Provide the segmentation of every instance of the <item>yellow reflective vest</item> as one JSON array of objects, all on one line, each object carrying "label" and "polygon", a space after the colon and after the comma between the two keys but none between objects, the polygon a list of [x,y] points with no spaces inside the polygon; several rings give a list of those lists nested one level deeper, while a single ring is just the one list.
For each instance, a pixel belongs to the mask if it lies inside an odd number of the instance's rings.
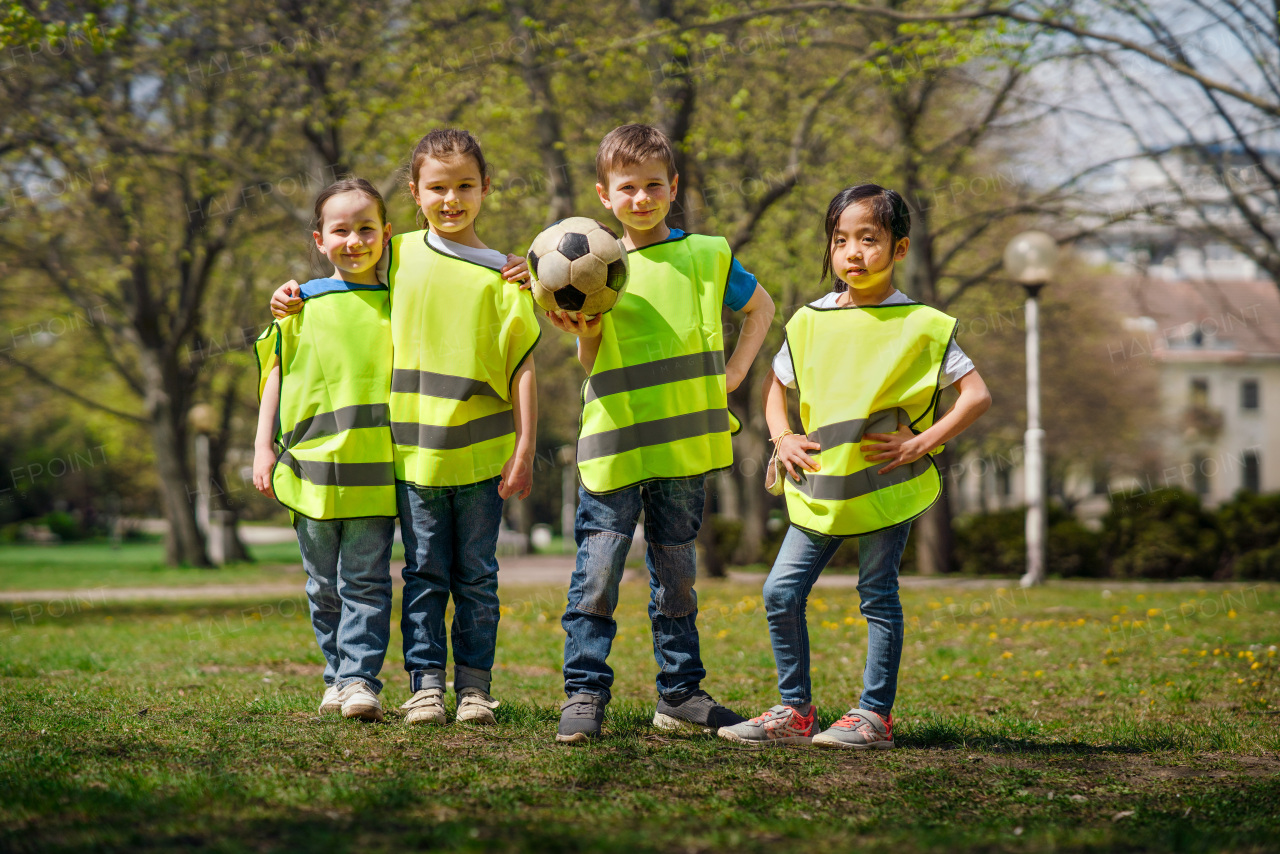
[{"label": "yellow reflective vest", "polygon": [[259,397],[277,358],[281,369],[277,441],[280,452],[272,472],[272,485],[278,500],[292,511],[314,519],[327,520],[396,515],[393,456],[388,408],[392,346],[387,286],[354,285],[338,279],[316,279],[301,286],[306,311],[275,321],[254,343],[259,370]]},{"label": "yellow reflective vest", "polygon": [[577,463],[582,485],[592,493],[606,493],[655,479],[690,477],[727,467],[732,463],[731,435],[740,427],[728,412],[721,310],[733,255],[725,238],[688,234],[682,237],[634,250],[629,255],[630,274],[626,294],[602,320],[600,350],[582,392],[582,411],[577,448]]},{"label": "yellow reflective vest", "polygon": [[498,476],[516,446],[511,387],[516,371],[536,346],[540,333],[531,295],[506,282],[497,270],[441,252],[428,244],[426,230],[393,236],[389,272],[393,350],[390,403],[391,431],[395,446],[395,478],[423,487],[461,486]]},{"label": "yellow reflective vest", "polygon": [[956,328],[955,319],[930,307],[915,303],[908,304],[830,308],[802,307],[787,324],[785,334],[795,370],[803,428],[808,437],[821,445],[821,452],[809,452],[821,465],[820,471],[803,473],[799,484],[787,476],[784,490],[791,524],[828,536],[862,536],[914,519],[926,511],[940,495],[941,479],[930,455],[881,475],[877,473],[887,462],[867,460],[859,447],[865,433],[896,432],[898,423],[909,424],[917,434],[933,424],[945,354]]}]

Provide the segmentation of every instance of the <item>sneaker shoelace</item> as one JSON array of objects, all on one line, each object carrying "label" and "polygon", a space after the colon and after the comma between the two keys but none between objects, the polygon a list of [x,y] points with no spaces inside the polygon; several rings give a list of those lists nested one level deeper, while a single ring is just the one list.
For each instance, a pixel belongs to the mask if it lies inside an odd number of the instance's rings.
[{"label": "sneaker shoelace", "polygon": [[[881,736],[874,726],[864,715],[873,713],[856,714],[850,711],[840,718],[833,726],[842,729],[847,729],[866,734],[880,740]],[[887,739],[892,738],[892,728],[891,719],[886,721],[882,718],[885,724],[886,734],[882,737]]]}]

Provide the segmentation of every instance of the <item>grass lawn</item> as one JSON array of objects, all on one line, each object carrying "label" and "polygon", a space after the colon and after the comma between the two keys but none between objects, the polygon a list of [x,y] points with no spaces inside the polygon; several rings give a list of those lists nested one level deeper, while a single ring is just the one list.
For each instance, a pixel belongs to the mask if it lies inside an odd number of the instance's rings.
[{"label": "grass lawn", "polygon": [[[476,851],[1077,851],[1092,850],[1263,851],[1280,845],[1280,589],[1273,586],[1105,592],[1102,583],[1031,591],[935,587],[903,591],[907,630],[896,715],[897,750],[866,754],[795,748],[753,751],[707,737],[670,735],[651,728],[654,670],[643,584],[624,587],[613,658],[618,681],[601,743],[566,748],[552,743],[560,692],[562,589],[505,588],[494,692],[502,701],[497,728],[366,725],[316,715],[322,664],[300,599],[85,605],[55,618],[7,606],[0,629],[0,851],[152,850],[396,852],[437,848]],[[710,691],[743,713],[757,714],[776,701],[775,677],[758,587],[702,583],[699,618]],[[818,589],[809,607],[816,699],[826,725],[858,695],[866,634],[853,589]],[[396,705],[408,697],[395,634],[383,700]]]},{"label": "grass lawn", "polygon": [[[169,567],[165,564],[163,543],[157,542],[127,542],[116,548],[103,542],[51,545],[0,545],[0,591],[77,589],[88,591],[98,588],[219,585],[281,581],[290,577],[281,574],[281,567],[299,568],[301,560],[296,542],[249,546],[250,553],[259,564],[232,564],[213,570]],[[401,546],[396,543],[394,559],[400,560]]]}]

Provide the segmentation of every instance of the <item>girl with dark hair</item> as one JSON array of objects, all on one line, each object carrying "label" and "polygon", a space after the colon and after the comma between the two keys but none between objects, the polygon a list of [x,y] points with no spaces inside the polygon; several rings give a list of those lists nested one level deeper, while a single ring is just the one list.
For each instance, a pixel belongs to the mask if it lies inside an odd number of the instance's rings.
[{"label": "girl with dark hair", "polygon": [[386,404],[391,385],[391,336],[388,286],[378,283],[375,269],[392,235],[382,197],[367,180],[348,177],[329,186],[316,198],[313,223],[314,248],[328,263],[330,274],[300,285],[300,299],[309,303],[305,322],[297,315],[275,320],[254,344],[259,368],[260,407],[253,470],[254,487],[290,509],[308,579],[306,586],[313,629],[325,660],[325,689],[318,711],[369,721],[382,720],[380,671],[389,641],[392,600],[390,561],[396,511],[393,454]]},{"label": "girl with dark hair", "polygon": [[[806,744],[849,749],[893,748],[892,716],[903,637],[903,616],[898,594],[899,565],[913,519],[929,509],[940,493],[941,479],[930,455],[973,423],[991,404],[984,381],[954,342],[955,319],[910,299],[893,287],[894,268],[909,252],[909,208],[899,194],[871,183],[845,188],[829,203],[822,277],[835,279],[832,292],[798,311],[787,324],[785,342],[764,382],[764,403],[777,463],[770,466],[767,487],[781,474],[791,525],[762,591],[778,672],[781,703],[752,720],[718,730],[721,737],[747,745]],[[843,541],[858,537],[860,609],[868,624],[868,650],[860,702],[819,735],[811,685],[805,605],[812,586]],[[793,434],[787,421],[786,388],[797,389],[804,434]],[[937,418],[938,394],[951,384],[960,392],[955,407]]]}]

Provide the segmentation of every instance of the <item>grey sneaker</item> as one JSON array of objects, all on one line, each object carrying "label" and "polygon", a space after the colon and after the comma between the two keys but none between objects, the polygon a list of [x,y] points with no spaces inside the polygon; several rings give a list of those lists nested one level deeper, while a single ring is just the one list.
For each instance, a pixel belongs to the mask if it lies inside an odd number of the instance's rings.
[{"label": "grey sneaker", "polygon": [[591,694],[579,693],[568,698],[561,706],[561,714],[556,737],[557,743],[580,743],[599,737],[607,700],[603,697]]},{"label": "grey sneaker", "polygon": [[793,706],[777,705],[757,717],[733,726],[723,727],[717,733],[721,738],[738,743],[753,746],[811,743],[816,730],[816,705],[811,707],[809,716],[802,716]]},{"label": "grey sneaker", "polygon": [[812,742],[814,746],[829,748],[862,750],[873,749],[892,749],[894,745],[891,716],[886,720],[876,713],[867,710],[855,709],[848,712],[830,728],[816,736]]},{"label": "grey sneaker", "polygon": [[670,700],[660,697],[653,721],[653,726],[666,730],[690,729],[702,732],[716,733],[723,727],[735,726],[747,719],[719,704],[704,690],[697,690],[679,700]]}]

